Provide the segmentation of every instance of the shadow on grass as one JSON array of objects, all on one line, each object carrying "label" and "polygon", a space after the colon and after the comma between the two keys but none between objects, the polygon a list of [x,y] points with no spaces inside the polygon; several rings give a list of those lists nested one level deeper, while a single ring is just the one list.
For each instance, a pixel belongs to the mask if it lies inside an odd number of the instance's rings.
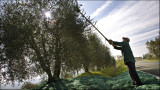
[{"label": "shadow on grass", "polygon": [[67,89],[67,88],[63,81],[61,80],[63,79],[59,79],[54,81],[55,85],[54,85],[57,90],[62,90]]}]

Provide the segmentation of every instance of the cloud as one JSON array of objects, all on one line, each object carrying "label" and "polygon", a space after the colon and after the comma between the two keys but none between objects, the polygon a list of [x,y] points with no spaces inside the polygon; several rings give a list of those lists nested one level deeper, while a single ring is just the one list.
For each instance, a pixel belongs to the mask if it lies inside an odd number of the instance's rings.
[{"label": "cloud", "polygon": [[148,51],[148,48],[147,50],[146,45],[141,45],[137,47],[132,47],[132,50],[135,57],[143,56],[144,53],[145,55]]},{"label": "cloud", "polygon": [[[129,10],[126,6],[125,6],[119,9],[114,10],[110,15],[104,17],[100,20],[97,23],[97,25],[101,31],[102,30],[105,34],[109,33],[111,36],[110,32],[114,33],[114,37],[115,36],[127,33],[131,31],[135,32],[134,33],[144,29],[152,26],[158,23],[159,21],[159,16],[153,17],[152,18],[152,14],[155,14],[155,12],[158,16],[158,11],[155,10],[151,12],[149,9],[148,16],[146,13],[140,12],[143,10],[140,10],[138,13],[138,9],[139,9],[137,5],[133,5]],[[152,5],[153,4],[149,5],[146,7],[151,7]],[[142,16],[139,16],[138,14],[141,13],[140,15]],[[141,6],[141,4],[137,4],[140,5],[139,7]],[[143,11],[146,12],[146,10]],[[151,16],[150,17],[150,18],[147,17]],[[125,11],[127,12],[124,12]],[[132,11],[134,12],[131,12]]]},{"label": "cloud", "polygon": [[159,35],[158,31],[159,33],[159,29],[154,29],[156,30],[152,30],[148,32],[140,34],[130,37],[131,41],[132,41],[131,44],[133,44],[141,41],[146,40],[150,38],[152,38],[158,36]]},{"label": "cloud", "polygon": [[[133,45],[138,43],[142,43],[142,41],[146,40],[146,41],[157,36],[158,36],[158,34],[159,28],[153,29],[151,31],[151,28],[157,27],[159,24],[159,6],[158,1],[126,1],[126,2],[117,7],[113,10],[110,10],[110,13],[100,19],[97,23],[97,25],[100,31],[108,38],[118,41],[123,40],[120,38],[124,36],[131,37],[131,41],[133,41],[131,44]],[[142,44],[144,45],[136,46],[138,47],[136,48],[143,47],[141,48],[145,50],[140,52],[138,53],[142,53],[140,55],[148,50],[144,47],[145,43]],[[104,8],[103,10],[105,10]],[[135,50],[137,49],[133,49]]]},{"label": "cloud", "polygon": [[92,19],[93,18],[96,17],[98,15],[107,7],[113,2],[111,1],[106,1],[100,8],[96,9],[97,10],[90,15]]}]

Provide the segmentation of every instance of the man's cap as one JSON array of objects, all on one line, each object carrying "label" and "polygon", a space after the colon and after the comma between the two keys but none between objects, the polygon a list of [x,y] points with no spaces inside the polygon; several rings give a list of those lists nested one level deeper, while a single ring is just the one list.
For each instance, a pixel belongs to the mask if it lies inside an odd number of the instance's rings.
[{"label": "man's cap", "polygon": [[127,42],[130,42],[130,39],[127,37],[122,37],[122,38],[127,40]]}]

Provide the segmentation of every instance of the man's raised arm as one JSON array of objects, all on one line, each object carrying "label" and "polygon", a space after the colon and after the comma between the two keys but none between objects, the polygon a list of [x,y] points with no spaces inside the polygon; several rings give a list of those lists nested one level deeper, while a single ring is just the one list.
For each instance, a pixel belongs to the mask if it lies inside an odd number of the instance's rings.
[{"label": "man's raised arm", "polygon": [[125,42],[121,42],[113,41],[113,45],[122,46],[126,45],[126,43]]},{"label": "man's raised arm", "polygon": [[112,46],[115,48],[113,49],[122,50],[122,47],[120,46]]}]

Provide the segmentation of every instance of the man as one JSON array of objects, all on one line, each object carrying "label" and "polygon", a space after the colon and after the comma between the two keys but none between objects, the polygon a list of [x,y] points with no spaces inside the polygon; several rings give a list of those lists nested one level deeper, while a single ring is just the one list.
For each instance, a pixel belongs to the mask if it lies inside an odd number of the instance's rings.
[{"label": "man", "polygon": [[109,43],[115,48],[113,49],[121,50],[122,54],[124,58],[124,60],[125,66],[126,64],[129,70],[130,75],[133,81],[133,85],[137,85],[135,86],[137,87],[141,85],[143,85],[140,79],[139,78],[139,77],[136,71],[135,64],[135,59],[133,55],[132,51],[129,44],[130,40],[130,39],[126,37],[122,37],[123,41],[124,42],[118,42],[110,40],[109,39]]}]

